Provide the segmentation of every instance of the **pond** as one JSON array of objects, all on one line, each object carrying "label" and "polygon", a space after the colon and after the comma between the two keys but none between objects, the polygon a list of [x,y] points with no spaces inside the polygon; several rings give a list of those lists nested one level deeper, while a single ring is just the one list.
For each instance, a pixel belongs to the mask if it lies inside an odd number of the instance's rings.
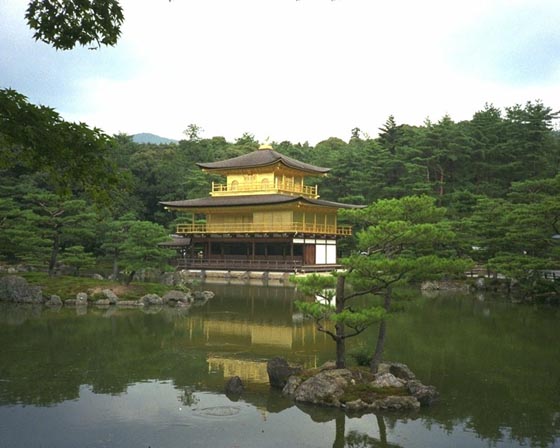
[{"label": "pond", "polygon": [[[87,312],[65,308],[58,310],[2,304],[0,308],[0,447],[142,447],[146,448],[205,447],[482,447],[560,446],[560,312],[557,308],[515,305],[504,300],[446,294],[406,300],[404,310],[393,315],[389,321],[385,359],[407,363],[423,383],[435,385],[442,395],[438,404],[413,414],[386,413],[351,416],[329,408],[297,406],[267,386],[266,361],[276,355],[311,368],[333,358],[335,345],[294,309],[294,289],[286,287],[208,285],[204,288],[216,291],[216,297],[204,305],[184,311],[169,308],[138,310],[89,308]],[[225,381],[234,374],[243,378],[248,390],[236,402],[223,394]],[[348,351],[373,349],[377,328],[349,341]]]}]

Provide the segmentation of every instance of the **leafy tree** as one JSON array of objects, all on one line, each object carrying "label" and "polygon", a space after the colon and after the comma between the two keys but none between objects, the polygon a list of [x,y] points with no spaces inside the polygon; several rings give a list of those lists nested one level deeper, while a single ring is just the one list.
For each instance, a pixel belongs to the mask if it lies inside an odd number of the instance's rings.
[{"label": "leafy tree", "polygon": [[[87,204],[84,200],[76,199],[64,199],[52,193],[43,191],[28,193],[25,198],[29,206],[30,215],[34,222],[33,229],[42,239],[50,241],[50,254],[48,258],[48,269],[49,275],[54,275],[60,251],[69,246],[82,245],[89,239],[93,239],[96,214]],[[34,253],[33,258],[38,257]]]},{"label": "leafy tree", "polygon": [[119,179],[113,165],[107,158],[110,138],[97,129],[91,129],[83,123],[77,124],[64,121],[57,112],[50,108],[29,103],[26,97],[10,89],[0,89],[0,169],[16,169],[20,172],[34,173],[43,172],[47,174],[52,185],[60,192],[69,193],[75,190],[85,190],[95,198],[108,200],[112,188],[116,188]]},{"label": "leafy tree", "polygon": [[136,220],[132,213],[129,213],[118,219],[107,219],[100,223],[98,230],[99,240],[101,241],[100,252],[110,259],[112,267],[112,278],[117,280],[119,273],[119,263],[123,249],[123,247],[128,237],[128,230]]},{"label": "leafy tree", "polygon": [[146,221],[136,221],[131,222],[126,232],[127,238],[120,247],[121,253],[121,260],[124,270],[127,275],[125,282],[128,286],[133,279],[136,272],[141,269],[147,269],[151,268],[164,269],[168,260],[174,255],[174,251],[158,247],[158,244],[168,239],[166,230],[160,225]]},{"label": "leafy tree", "polygon": [[541,180],[530,180],[513,184],[507,199],[498,199],[480,198],[471,217],[465,221],[465,234],[476,248],[472,253],[479,263],[485,264],[488,268],[507,277],[512,282],[516,283],[526,298],[556,299],[560,296],[556,283],[544,278],[546,271],[560,269],[560,248],[554,236],[559,234],[560,212],[560,174],[553,178]]},{"label": "leafy tree", "polygon": [[84,45],[96,45],[95,49],[103,45],[114,46],[120,35],[120,29],[124,19],[122,8],[118,0],[30,0],[25,17],[30,28],[35,31],[33,38],[47,43],[60,50],[70,50],[77,44]]},{"label": "leafy tree", "polygon": [[[455,236],[444,219],[445,209],[435,206],[434,199],[427,196],[415,196],[389,200],[380,200],[364,209],[350,210],[344,213],[357,222],[365,224],[366,228],[357,234],[359,252],[342,261],[347,271],[336,275],[336,290],[334,278],[314,275],[294,280],[304,293],[321,296],[327,302],[319,303],[298,303],[298,308],[315,319],[318,330],[327,333],[336,342],[336,364],[340,368],[345,366],[345,339],[359,334],[375,322],[381,320],[378,341],[371,365],[372,371],[376,371],[382,355],[386,331],[385,314],[391,310],[392,289],[395,285],[448,276],[462,276],[471,264],[470,260],[460,259],[455,255],[452,243]],[[368,307],[359,309],[352,307],[349,301],[353,298],[368,294],[383,296],[383,306]],[[329,321],[335,324],[335,331],[331,330],[324,324]],[[351,292],[345,290],[346,281],[353,287]],[[330,305],[334,296],[335,306]]]},{"label": "leafy tree", "polygon": [[[370,293],[382,296],[384,309],[389,312],[391,308],[392,290],[395,285],[451,276],[462,276],[471,264],[470,260],[462,259],[456,256],[453,244],[455,235],[450,229],[449,223],[444,220],[445,209],[435,206],[434,199],[427,196],[411,196],[398,199],[380,200],[364,209],[349,210],[344,213],[366,227],[357,234],[357,245],[359,253],[351,255],[344,263],[348,270],[347,279],[353,286],[356,294]],[[371,365],[372,371],[376,371],[382,355],[386,329],[386,322],[381,321],[378,341]]]},{"label": "leafy tree", "polygon": [[460,169],[464,164],[465,160],[468,156],[465,150],[467,147],[467,140],[463,130],[463,127],[453,122],[449,116],[445,115],[437,124],[428,123],[425,132],[421,141],[424,162],[426,166],[426,180],[432,185],[436,195],[442,199],[447,189],[452,190],[454,185],[458,182],[457,178],[460,173]]},{"label": "leafy tree", "polygon": [[189,124],[185,130],[183,132],[187,137],[189,141],[198,141],[201,139],[200,134],[204,131],[202,127],[195,124]]},{"label": "leafy tree", "polygon": [[[349,301],[360,293],[346,293],[345,288],[345,274],[327,276],[329,277],[313,274],[309,276],[291,278],[302,292],[313,297],[320,297],[323,302],[309,302],[299,301],[295,304],[303,313],[313,318],[319,331],[328,334],[336,344],[336,368],[344,368],[346,364],[346,357],[345,342],[347,338],[357,336],[374,323],[379,321],[385,315],[385,310],[381,307],[369,307],[357,309],[351,306]],[[329,324],[334,324],[334,332],[331,328]]]},{"label": "leafy tree", "polygon": [[95,264],[95,258],[93,254],[85,251],[83,246],[79,245],[68,247],[61,252],[59,259],[63,264],[68,265],[74,267],[76,276],[80,275],[80,270],[85,269],[92,268]]}]

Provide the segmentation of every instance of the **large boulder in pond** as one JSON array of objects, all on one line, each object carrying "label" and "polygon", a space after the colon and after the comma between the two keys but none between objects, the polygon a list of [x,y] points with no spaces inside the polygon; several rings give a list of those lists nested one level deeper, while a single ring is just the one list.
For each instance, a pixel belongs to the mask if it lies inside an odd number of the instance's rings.
[{"label": "large boulder in pond", "polygon": [[193,294],[194,300],[201,301],[206,301],[211,299],[215,296],[214,292],[205,290],[207,291],[194,291]]},{"label": "large boulder in pond", "polygon": [[164,294],[162,298],[164,303],[170,306],[174,306],[181,307],[188,306],[194,300],[190,292],[186,292],[175,290],[171,290]]},{"label": "large boulder in pond", "polygon": [[434,402],[438,400],[439,394],[434,386],[426,385],[417,380],[412,380],[407,383],[407,388],[409,392],[417,399],[421,406],[431,406]]},{"label": "large boulder in pond", "polygon": [[389,373],[393,375],[397,378],[407,381],[416,379],[415,375],[412,371],[406,364],[395,362],[386,361],[379,364],[377,373],[380,374]]},{"label": "large boulder in pond", "polygon": [[267,362],[267,371],[269,379],[270,386],[278,388],[283,389],[287,382],[289,377],[293,375],[299,375],[302,371],[302,367],[298,366],[290,366],[287,361],[283,358],[279,357],[275,357]]},{"label": "large boulder in pond", "polygon": [[238,376],[234,376],[229,379],[227,383],[226,382],[225,391],[226,395],[231,395],[236,396],[242,394],[245,388],[243,383],[240,377]]},{"label": "large boulder in pond", "polygon": [[346,389],[353,379],[352,371],[345,369],[335,369],[333,370],[324,370],[304,381],[300,385],[295,391],[294,397],[297,402],[309,403],[330,406],[341,406],[340,398],[344,395]]},{"label": "large boulder in pond", "polygon": [[141,301],[147,306],[160,306],[164,303],[162,298],[156,294],[146,294],[139,300]]},{"label": "large boulder in pond", "polygon": [[29,285],[26,279],[20,276],[8,275],[0,278],[0,300],[8,301],[18,303],[43,303],[42,291],[40,287]]}]

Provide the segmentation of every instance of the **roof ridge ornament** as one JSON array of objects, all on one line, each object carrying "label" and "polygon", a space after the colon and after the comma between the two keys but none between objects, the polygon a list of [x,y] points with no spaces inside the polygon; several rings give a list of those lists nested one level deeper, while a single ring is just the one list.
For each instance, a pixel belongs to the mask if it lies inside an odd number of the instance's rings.
[{"label": "roof ridge ornament", "polygon": [[267,137],[264,141],[259,147],[259,150],[272,150],[273,148],[271,144],[269,142],[270,137]]}]

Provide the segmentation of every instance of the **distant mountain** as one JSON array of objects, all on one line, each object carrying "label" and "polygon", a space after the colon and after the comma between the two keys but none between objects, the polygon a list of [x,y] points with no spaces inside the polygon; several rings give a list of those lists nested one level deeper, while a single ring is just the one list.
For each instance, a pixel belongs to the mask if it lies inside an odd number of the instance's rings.
[{"label": "distant mountain", "polygon": [[177,140],[169,139],[170,138],[161,137],[157,135],[149,133],[140,133],[132,135],[133,142],[141,144],[166,144],[177,143]]}]

